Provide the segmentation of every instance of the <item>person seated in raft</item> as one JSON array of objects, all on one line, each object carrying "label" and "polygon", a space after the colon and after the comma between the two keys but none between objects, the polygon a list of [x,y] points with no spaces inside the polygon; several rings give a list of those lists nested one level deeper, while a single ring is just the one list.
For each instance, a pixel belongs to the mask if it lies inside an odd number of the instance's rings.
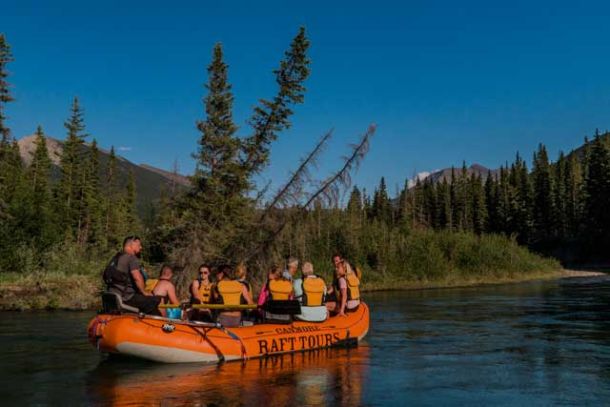
[{"label": "person seated in raft", "polygon": [[286,268],[283,273],[282,276],[285,280],[292,281],[294,280],[298,271],[299,261],[299,260],[294,257],[290,256],[286,261]]},{"label": "person seated in raft", "polygon": [[323,305],[324,299],[327,294],[327,288],[323,278],[315,274],[314,271],[313,264],[309,262],[305,262],[302,267],[302,273],[303,277],[301,287],[302,296],[299,300],[304,306],[319,306]]},{"label": "person seated in raft", "polygon": [[191,304],[210,304],[212,299],[212,290],[213,284],[211,278],[211,267],[206,264],[201,264],[198,269],[198,276],[191,284],[190,288],[191,298],[190,300]]},{"label": "person seated in raft", "polygon": [[152,291],[152,294],[160,298],[162,304],[176,304],[177,308],[164,309],[160,309],[162,316],[170,318],[179,319],[181,316],[180,301],[177,297],[175,287],[171,280],[173,276],[173,269],[168,265],[163,265],[160,272],[158,281]]},{"label": "person seated in raft", "polygon": [[[238,282],[245,286],[248,291],[250,297],[253,302],[254,297],[253,292],[252,285],[247,279],[247,266],[242,262],[236,266],[235,272],[235,276]],[[245,310],[243,313],[247,320],[252,320],[254,316],[253,310]],[[247,304],[246,300],[242,296],[242,304]]]},{"label": "person seated in raft", "polygon": [[129,236],[124,239],[122,252],[115,255],[104,272],[104,279],[107,285],[108,290],[121,296],[122,302],[127,305],[138,308],[140,312],[153,315],[161,315],[158,306],[161,299],[146,292],[144,279],[141,270],[141,264],[139,258],[142,248],[141,239],[137,236]]},{"label": "person seated in raft", "polygon": [[259,307],[263,307],[265,303],[269,300],[271,296],[269,290],[269,283],[273,280],[280,279],[283,271],[281,267],[275,265],[269,272],[267,276],[267,280],[262,287],[258,297],[257,303]]},{"label": "person seated in raft", "polygon": [[292,281],[286,277],[284,272],[280,277],[269,281],[268,285],[269,295],[270,299],[276,301],[284,301],[289,300],[294,298],[294,291]]},{"label": "person seated in raft", "polygon": [[[211,277],[211,267],[206,264],[201,264],[198,269],[198,277],[191,283],[190,290],[191,295],[190,302],[192,304],[210,304],[212,301],[212,293],[213,283]],[[210,309],[192,309],[190,312],[189,319],[210,322],[212,321],[212,315]]]},{"label": "person seated in raft", "polygon": [[359,305],[359,280],[348,262],[343,259],[336,264],[335,277],[332,286],[329,287],[328,294],[333,300],[326,303],[326,307],[332,315],[346,316],[345,312],[355,311]]},{"label": "person seated in raft", "polygon": [[[214,303],[230,306],[234,306],[242,304],[242,297],[246,304],[254,304],[246,287],[239,282],[231,279],[232,269],[227,265],[223,265],[218,268],[216,272],[216,278],[217,282],[213,285],[212,296]],[[225,327],[236,327],[241,325],[241,311],[237,310],[233,311],[232,310],[223,311],[218,314],[218,322]]]},{"label": "person seated in raft", "polygon": [[314,270],[313,265],[309,262],[305,262],[302,267],[302,271],[303,277],[302,282],[301,313],[294,317],[300,320],[314,322],[321,322],[327,319],[328,315],[328,311],[324,304],[324,300],[327,290],[324,280],[320,277],[314,274]]}]

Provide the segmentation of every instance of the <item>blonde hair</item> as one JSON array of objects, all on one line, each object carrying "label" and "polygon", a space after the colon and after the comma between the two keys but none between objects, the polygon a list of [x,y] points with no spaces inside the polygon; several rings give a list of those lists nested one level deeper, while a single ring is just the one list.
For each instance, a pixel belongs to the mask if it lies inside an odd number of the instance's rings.
[{"label": "blonde hair", "polygon": [[245,264],[244,263],[240,263],[236,266],[235,273],[235,277],[238,279],[242,279],[246,277],[247,273],[247,269]]},{"label": "blonde hair", "polygon": [[349,263],[347,261],[343,261],[345,269],[345,274],[347,275],[351,274],[355,274],[353,269]]},{"label": "blonde hair", "polygon": [[312,275],[314,272],[313,264],[310,262],[305,262],[302,267],[302,271],[303,275]]}]

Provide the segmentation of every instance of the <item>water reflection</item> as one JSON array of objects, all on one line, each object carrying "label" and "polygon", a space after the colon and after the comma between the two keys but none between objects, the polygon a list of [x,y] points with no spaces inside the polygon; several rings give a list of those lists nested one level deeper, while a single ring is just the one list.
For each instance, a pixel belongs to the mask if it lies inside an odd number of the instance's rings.
[{"label": "water reflection", "polygon": [[293,405],[316,406],[332,404],[338,406],[349,406],[362,405],[362,387],[366,379],[369,350],[365,345],[354,349],[336,349],[277,356],[259,360],[251,360],[244,363],[229,363],[218,366],[182,365],[162,365],[137,362],[133,360],[108,360],[102,363],[89,374],[87,385],[90,403],[122,406],[137,405],[168,405],[285,406]]}]

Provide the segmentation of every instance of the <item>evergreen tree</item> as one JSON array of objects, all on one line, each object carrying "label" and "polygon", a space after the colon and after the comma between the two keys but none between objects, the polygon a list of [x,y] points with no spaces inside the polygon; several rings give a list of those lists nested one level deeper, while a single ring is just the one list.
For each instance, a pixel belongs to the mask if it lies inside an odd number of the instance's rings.
[{"label": "evergreen tree", "polygon": [[553,198],[554,190],[553,180],[551,174],[551,169],[546,149],[544,145],[540,144],[537,152],[534,156],[534,166],[532,174],[534,190],[533,207],[533,218],[536,240],[553,239],[556,228],[555,219],[555,207]]},{"label": "evergreen tree", "polygon": [[9,216],[6,212],[11,198],[10,196],[14,187],[12,184],[11,176],[15,170],[11,167],[15,163],[15,159],[11,145],[12,143],[10,135],[10,131],[6,124],[5,105],[13,100],[13,98],[10,93],[10,87],[7,79],[8,75],[7,65],[13,60],[9,44],[7,42],[4,34],[0,34],[0,220]]},{"label": "evergreen tree", "polygon": [[357,186],[354,186],[351,192],[350,197],[347,204],[347,211],[350,213],[355,213],[359,214],[363,208],[363,204],[362,195],[360,191]]},{"label": "evergreen tree", "polygon": [[75,97],[72,104],[70,118],[63,124],[67,131],[67,135],[60,158],[60,167],[61,177],[57,187],[56,196],[61,225],[67,236],[76,237],[81,220],[80,206],[82,199],[83,185],[84,157],[83,152],[84,140],[87,136],[84,132],[85,127],[83,116],[83,112],[79,104],[78,98]]},{"label": "evergreen tree", "polygon": [[610,152],[603,142],[598,133],[591,144],[591,148],[588,157],[587,167],[588,171],[585,180],[584,189],[585,197],[584,214],[585,226],[588,238],[598,247],[602,247],[609,243],[610,227],[610,190]]},{"label": "evergreen tree", "polygon": [[253,116],[249,122],[254,130],[253,134],[244,141],[243,148],[244,157],[242,163],[247,170],[249,174],[258,173],[267,165],[269,157],[269,146],[275,140],[280,132],[290,127],[290,117],[293,113],[291,106],[303,103],[305,90],[304,83],[310,73],[309,66],[310,62],[307,53],[310,43],[306,36],[305,29],[301,27],[298,34],[293,40],[289,49],[285,55],[285,59],[281,61],[279,69],[274,71],[279,89],[277,95],[271,100],[260,100],[261,106],[256,107]]},{"label": "evergreen tree", "polygon": [[390,223],[391,219],[391,208],[389,198],[387,193],[387,189],[384,176],[380,181],[379,185],[375,192],[373,200],[372,208],[373,218],[386,223]]},{"label": "evergreen tree", "polygon": [[497,185],[494,177],[489,170],[486,179],[484,188],[487,213],[486,232],[493,233],[497,233],[499,229],[497,221],[498,221],[498,215],[497,211],[498,207],[497,196]]},{"label": "evergreen tree", "polygon": [[487,208],[485,200],[485,192],[481,178],[473,173],[470,180],[472,195],[472,217],[473,231],[478,234],[484,233],[487,220]]},{"label": "evergreen tree", "polygon": [[32,226],[31,235],[36,241],[38,248],[43,249],[50,245],[55,237],[53,228],[54,224],[51,203],[50,175],[52,163],[48,151],[45,136],[41,126],[38,126],[36,132],[35,149],[32,155],[32,161],[26,173],[26,178],[31,189],[31,198],[32,208],[30,217]]}]

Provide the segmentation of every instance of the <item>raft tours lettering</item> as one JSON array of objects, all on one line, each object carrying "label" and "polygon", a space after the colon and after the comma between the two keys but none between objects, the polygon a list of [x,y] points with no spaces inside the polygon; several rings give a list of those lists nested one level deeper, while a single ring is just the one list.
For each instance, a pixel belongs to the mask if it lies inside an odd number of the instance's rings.
[{"label": "raft tours lettering", "polygon": [[[340,341],[340,337],[339,333],[316,333],[312,334],[270,339],[258,339],[259,354],[264,354],[314,349],[324,347],[328,347]],[[310,332],[320,331],[319,327],[288,327],[286,328],[277,328],[275,333],[284,334]]]}]

